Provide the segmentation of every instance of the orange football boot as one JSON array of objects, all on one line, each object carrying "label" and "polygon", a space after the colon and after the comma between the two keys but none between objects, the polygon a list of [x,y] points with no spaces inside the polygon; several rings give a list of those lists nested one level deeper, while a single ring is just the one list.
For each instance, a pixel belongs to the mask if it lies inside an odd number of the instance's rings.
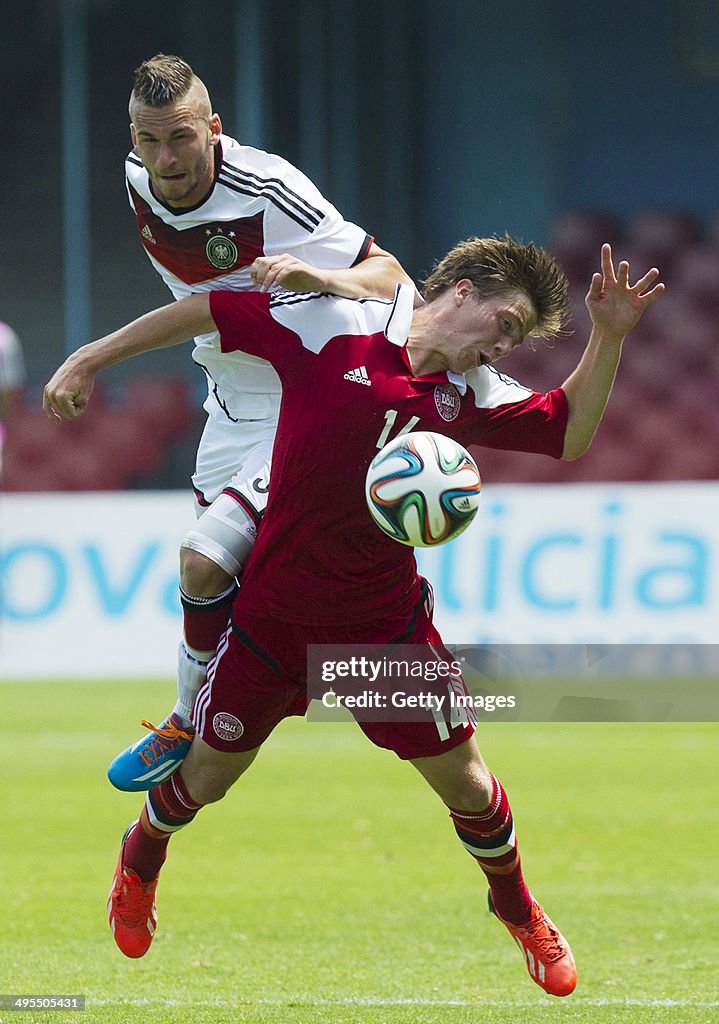
[{"label": "orange football boot", "polygon": [[155,894],[158,882],[158,877],[148,883],[144,883],[133,869],[126,868],[123,863],[126,840],[133,828],[139,827],[138,822],[133,822],[127,829],[123,837],[120,853],[107,905],[108,920],[117,946],[128,958],[140,958],[147,952],[156,931],[157,921]]},{"label": "orange football boot", "polygon": [[533,900],[530,922],[518,926],[503,920],[496,911],[490,893],[488,897],[489,909],[505,926],[517,943],[522,953],[528,971],[533,981],[550,994],[559,997],[571,994],[576,987],[577,975],[574,959],[568,943],[546,914],[537,901]]}]

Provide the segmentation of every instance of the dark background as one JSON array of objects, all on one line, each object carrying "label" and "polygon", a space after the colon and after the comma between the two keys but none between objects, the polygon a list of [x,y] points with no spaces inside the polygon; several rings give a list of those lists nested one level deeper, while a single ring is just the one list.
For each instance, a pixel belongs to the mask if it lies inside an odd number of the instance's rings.
[{"label": "dark background", "polygon": [[[331,0],[145,3],[138,0],[26,0],[21,6],[5,1],[0,51],[4,150],[0,314],[24,341],[32,401],[65,352],[170,299],[141,250],[123,184],[123,161],[129,145],[127,105],[134,67],[158,50],[180,53],[205,81],[227,132],[243,142],[279,152],[304,170],[346,217],[364,226],[418,278],[457,240],[472,234],[511,234],[553,247],[565,211],[602,211],[617,225],[615,242],[642,211],[680,211],[692,217],[698,242],[715,244],[716,169],[719,164],[719,3],[694,0],[585,5],[566,1],[439,4],[425,0]],[[184,374],[202,385],[184,350],[111,371],[108,380],[141,370]],[[579,316],[571,362],[576,361],[585,324]],[[74,129],[86,145],[65,149]],[[86,261],[88,291],[82,293],[82,268]]]}]

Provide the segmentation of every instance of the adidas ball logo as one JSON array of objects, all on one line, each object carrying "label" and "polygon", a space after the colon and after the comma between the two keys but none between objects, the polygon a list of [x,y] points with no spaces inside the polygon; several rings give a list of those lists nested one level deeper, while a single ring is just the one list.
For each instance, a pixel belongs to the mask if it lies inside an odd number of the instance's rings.
[{"label": "adidas ball logo", "polygon": [[364,365],[344,374],[344,379],[367,386],[371,386],[371,381],[367,374],[366,368]]}]

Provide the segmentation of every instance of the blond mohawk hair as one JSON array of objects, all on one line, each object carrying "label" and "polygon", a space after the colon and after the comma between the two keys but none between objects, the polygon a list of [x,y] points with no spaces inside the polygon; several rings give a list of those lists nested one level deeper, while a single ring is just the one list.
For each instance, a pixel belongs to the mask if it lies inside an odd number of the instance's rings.
[{"label": "blond mohawk hair", "polygon": [[192,68],[178,56],[158,53],[141,64],[134,72],[134,81],[130,104],[138,102],[151,107],[159,107],[174,103],[183,98],[190,89],[195,78]]}]

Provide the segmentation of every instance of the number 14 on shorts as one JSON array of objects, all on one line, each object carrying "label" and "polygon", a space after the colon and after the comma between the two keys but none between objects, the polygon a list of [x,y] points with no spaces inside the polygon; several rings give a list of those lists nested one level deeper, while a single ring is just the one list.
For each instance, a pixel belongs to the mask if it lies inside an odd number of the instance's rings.
[{"label": "number 14 on shorts", "polygon": [[473,708],[473,700],[460,676],[447,680],[447,695],[438,697],[430,701],[429,706],[441,741],[449,739],[451,729],[464,728],[471,724],[476,725],[476,715]]}]

